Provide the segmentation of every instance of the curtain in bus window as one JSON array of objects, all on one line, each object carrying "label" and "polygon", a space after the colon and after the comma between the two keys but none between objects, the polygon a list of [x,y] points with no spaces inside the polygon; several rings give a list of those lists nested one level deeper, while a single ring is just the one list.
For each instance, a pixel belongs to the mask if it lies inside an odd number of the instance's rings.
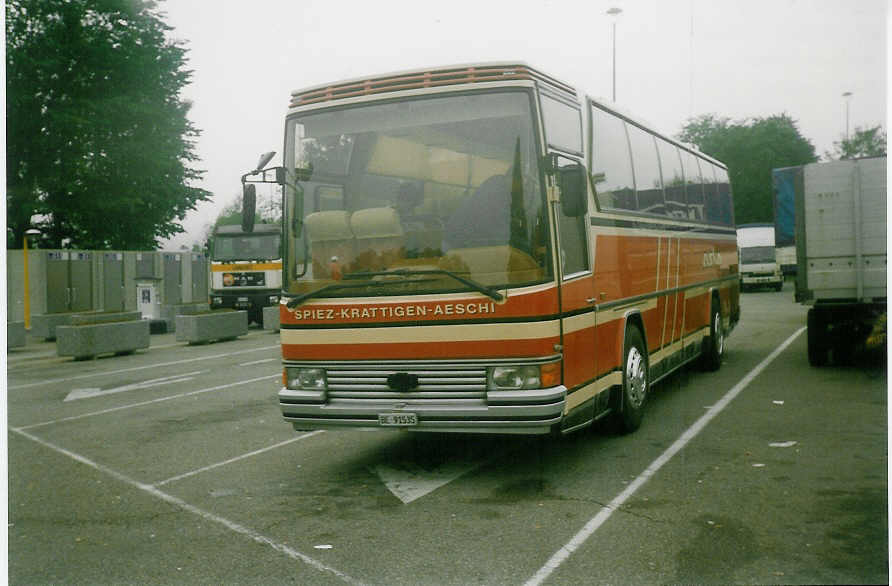
[{"label": "curtain in bus window", "polygon": [[683,150],[682,155],[685,177],[688,214],[688,219],[699,220],[704,220],[704,203],[703,182],[698,162],[698,158],[691,153]]},{"label": "curtain in bus window", "polygon": [[632,155],[638,206],[638,211],[661,215],[665,214],[664,198],[658,157],[653,136],[641,129],[631,124],[627,125]]},{"label": "curtain in bus window", "polygon": [[685,192],[684,175],[682,170],[681,161],[678,148],[662,139],[657,138],[658,151],[660,158],[665,195],[666,212],[670,217],[681,218],[687,218],[687,206]]},{"label": "curtain in bus window", "polygon": [[635,194],[628,140],[624,121],[598,108],[593,107],[593,125],[592,176],[599,204],[602,209],[619,209],[634,210],[638,208]]}]

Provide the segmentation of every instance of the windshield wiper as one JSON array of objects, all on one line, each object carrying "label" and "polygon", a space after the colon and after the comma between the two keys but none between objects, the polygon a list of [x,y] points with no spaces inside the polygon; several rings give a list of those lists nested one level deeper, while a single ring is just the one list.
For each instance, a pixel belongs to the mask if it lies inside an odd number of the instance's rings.
[{"label": "windshield wiper", "polygon": [[315,290],[290,298],[286,304],[289,309],[293,309],[303,302],[313,297],[317,297],[322,293],[341,289],[360,288],[372,286],[379,286],[388,285],[389,283],[385,281],[365,281],[354,283],[331,283]]},{"label": "windshield wiper", "polygon": [[497,301],[502,301],[505,297],[496,290],[445,269],[397,269],[388,271],[363,272],[349,273],[344,275],[344,279],[370,278],[377,276],[389,276],[393,275],[402,276],[427,275],[436,274],[446,275],[479,292],[484,294]]}]

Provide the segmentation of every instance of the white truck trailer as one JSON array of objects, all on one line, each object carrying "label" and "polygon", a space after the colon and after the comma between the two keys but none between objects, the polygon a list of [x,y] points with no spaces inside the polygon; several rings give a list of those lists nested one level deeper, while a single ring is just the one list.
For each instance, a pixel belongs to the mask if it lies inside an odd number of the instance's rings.
[{"label": "white truck trailer", "polygon": [[782,272],[776,258],[775,237],[775,231],[774,224],[742,224],[737,227],[737,237],[740,260],[739,271],[741,282],[741,291],[751,288],[760,287],[771,287],[778,291],[782,289],[784,280]]},{"label": "white truck trailer", "polygon": [[808,359],[813,366],[822,366],[831,361],[844,362],[857,350],[885,344],[886,293],[886,157],[818,163],[802,166],[796,176],[795,203],[797,262],[796,301],[808,305]]}]

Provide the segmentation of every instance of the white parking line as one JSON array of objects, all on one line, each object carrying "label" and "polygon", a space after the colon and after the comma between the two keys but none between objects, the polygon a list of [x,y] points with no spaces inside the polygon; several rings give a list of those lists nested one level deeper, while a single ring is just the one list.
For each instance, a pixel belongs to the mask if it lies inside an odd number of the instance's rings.
[{"label": "white parking line", "polygon": [[219,385],[212,387],[135,403],[120,406],[49,421],[11,428],[16,431],[31,429],[105,414],[133,408],[196,395],[215,391],[269,379],[280,378],[281,374],[275,374]]},{"label": "white parking line", "polygon": [[196,371],[193,372],[163,377],[106,389],[92,387],[86,388],[74,389],[65,397],[64,402],[109,395],[134,390],[140,390],[153,387],[179,383],[191,380],[196,376],[209,371]]},{"label": "white parking line", "polygon": [[265,363],[268,362],[276,361],[280,361],[280,358],[267,358],[269,359],[264,359],[258,360],[242,363],[238,365],[239,367]]},{"label": "white parking line", "polygon": [[192,362],[222,358],[254,352],[269,350],[281,347],[277,343],[276,345],[213,355],[186,359],[162,363],[157,363],[153,364],[110,371],[97,372],[74,376],[56,379],[49,379],[41,381],[8,387],[8,391],[61,382],[66,382],[88,378],[103,376],[113,375],[147,369],[188,363]]},{"label": "white parking line", "polygon": [[151,485],[142,483],[78,454],[65,449],[24,431],[20,428],[13,431],[45,447],[110,476],[121,482],[131,486],[204,519],[221,525],[234,532],[247,537],[258,543],[268,546],[292,559],[302,562],[319,571],[329,573],[349,584],[362,585],[360,581],[311,557],[274,540],[252,529],[188,503],[179,498],[164,492]]},{"label": "white parking line", "polygon": [[325,432],[322,430],[316,430],[316,431],[295,437],[242,455],[198,469],[169,478],[155,483],[151,486],[157,487],[177,481],[235,462],[296,442]]},{"label": "white parking line", "polygon": [[555,553],[538,572],[525,583],[526,586],[531,586],[540,584],[566,561],[572,553],[586,542],[604,522],[668,462],[680,451],[717,415],[799,336],[807,328],[801,327],[745,376],[689,428],[618,495],[610,503],[606,505],[574,535],[572,539]]}]

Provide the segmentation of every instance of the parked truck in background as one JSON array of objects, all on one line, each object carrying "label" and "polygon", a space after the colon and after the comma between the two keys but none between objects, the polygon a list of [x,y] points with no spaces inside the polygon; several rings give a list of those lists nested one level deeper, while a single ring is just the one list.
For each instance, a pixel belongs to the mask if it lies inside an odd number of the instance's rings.
[{"label": "parked truck in background", "polygon": [[795,232],[797,255],[796,301],[808,305],[808,359],[813,366],[825,366],[831,359],[840,362],[859,349],[881,346],[885,343],[886,303],[886,157],[809,164],[798,168],[795,174]]},{"label": "parked truck in background", "polygon": [[782,290],[783,282],[783,275],[776,260],[775,237],[774,225],[766,223],[759,224],[745,224],[737,226],[737,240],[740,259],[739,266],[741,290],[758,287],[771,287],[778,291]]},{"label": "parked truck in background", "polygon": [[795,178],[798,171],[801,167],[786,167],[772,170],[772,177],[774,196],[774,204],[776,260],[781,269],[783,275],[795,275],[797,270],[795,236]]},{"label": "parked truck in background", "polygon": [[263,307],[278,304],[281,290],[282,255],[281,250],[281,226],[277,224],[253,224],[251,231],[246,231],[242,225],[222,225],[215,229],[210,263],[211,279],[210,305],[212,309],[223,308],[243,309],[248,311],[249,320],[262,325]]}]

